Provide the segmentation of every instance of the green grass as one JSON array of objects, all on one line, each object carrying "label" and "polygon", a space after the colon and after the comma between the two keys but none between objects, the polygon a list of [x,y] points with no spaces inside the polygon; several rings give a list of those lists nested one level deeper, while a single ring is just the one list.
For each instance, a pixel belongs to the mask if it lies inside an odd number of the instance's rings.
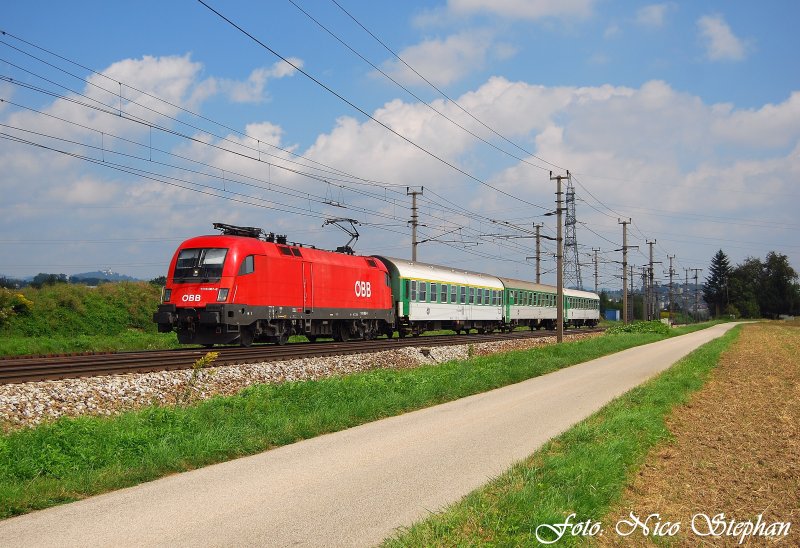
[{"label": "green grass", "polygon": [[89,352],[102,352],[154,350],[177,348],[186,345],[178,345],[176,334],[147,333],[131,329],[125,332],[115,335],[99,335],[95,336],[80,334],[73,336],[33,337],[9,336],[0,338],[0,356],[12,356],[66,354]]},{"label": "green grass", "polygon": [[[385,546],[538,546],[535,532],[538,525],[563,523],[572,512],[576,513],[571,523],[601,520],[620,496],[651,448],[669,436],[664,419],[675,406],[686,402],[691,394],[702,387],[721,354],[738,336],[740,328],[735,328],[722,337],[702,346],[656,378],[618,398],[595,414],[546,444],[538,451],[486,486],[472,493],[445,511],[417,524],[386,542]],[[559,546],[583,543],[580,537],[571,537],[567,534],[558,542]],[[605,523],[606,534],[614,534],[613,524]]]},{"label": "green grass", "polygon": [[110,418],[87,417],[74,419],[67,418],[32,429],[11,433],[0,438],[0,517],[6,517],[132,485],[173,473],[249,454],[334,431],[503,386],[627,348],[663,339],[654,334],[624,334],[457,362],[402,371],[383,370],[317,381],[255,386],[234,397],[220,397],[188,407],[155,407]]},{"label": "green grass", "polygon": [[112,417],[64,418],[49,424],[0,436],[0,518],[15,515],[154,479],[162,476],[261,451],[278,446],[493,389],[631,347],[665,338],[655,334],[625,334],[612,337],[602,337],[409,370],[377,370],[365,373],[313,381],[254,386],[233,397],[219,397],[189,406],[153,407]]}]

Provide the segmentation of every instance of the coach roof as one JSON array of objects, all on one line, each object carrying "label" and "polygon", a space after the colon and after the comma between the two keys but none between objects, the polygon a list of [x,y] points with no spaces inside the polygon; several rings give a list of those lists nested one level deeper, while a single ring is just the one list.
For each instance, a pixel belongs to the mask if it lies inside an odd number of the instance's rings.
[{"label": "coach roof", "polygon": [[503,286],[499,279],[492,275],[425,263],[408,261],[409,260],[378,256],[374,256],[387,265],[392,274],[404,278],[424,280],[440,283],[486,287],[488,288],[502,290]]}]

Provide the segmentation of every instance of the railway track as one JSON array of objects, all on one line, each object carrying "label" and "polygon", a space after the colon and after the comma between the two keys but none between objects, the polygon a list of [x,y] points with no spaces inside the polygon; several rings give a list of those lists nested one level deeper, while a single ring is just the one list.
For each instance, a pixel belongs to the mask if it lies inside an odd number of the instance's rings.
[{"label": "railway track", "polygon": [[[204,349],[180,349],[165,351],[151,351],[69,356],[25,357],[0,360],[0,384],[7,384],[92,376],[184,369],[188,369],[210,350]],[[313,357],[376,352],[413,346],[427,347],[482,343],[525,338],[539,338],[553,335],[552,331],[516,331],[509,333],[456,335],[386,339],[379,339],[370,341],[295,343],[282,346],[272,345],[254,346],[249,348],[231,347],[221,347],[213,350],[220,353],[213,366],[220,366]],[[573,330],[574,333],[589,333],[602,331],[601,328]]]}]

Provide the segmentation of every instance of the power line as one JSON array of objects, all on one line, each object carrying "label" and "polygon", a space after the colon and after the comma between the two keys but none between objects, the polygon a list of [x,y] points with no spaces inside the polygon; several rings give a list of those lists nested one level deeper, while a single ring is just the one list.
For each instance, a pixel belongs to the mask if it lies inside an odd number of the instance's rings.
[{"label": "power line", "polygon": [[365,116],[425,154],[476,182],[499,193],[537,208],[549,210],[545,207],[522,199],[494,186],[439,156],[382,122],[314,76],[292,62],[226,16],[211,6],[203,0],[196,0],[208,9],[248,38],[286,63],[331,94],[347,104]]},{"label": "power line", "polygon": [[[567,169],[548,161],[528,151],[504,136],[492,128],[475,116],[419,72],[404,60],[403,58],[387,45],[348,11],[336,0],[330,0],[343,12],[390,53],[394,57],[413,72],[438,93],[457,107],[471,118],[500,138],[521,151],[551,166],[563,170]],[[523,160],[522,161],[540,169],[550,170]]]}]

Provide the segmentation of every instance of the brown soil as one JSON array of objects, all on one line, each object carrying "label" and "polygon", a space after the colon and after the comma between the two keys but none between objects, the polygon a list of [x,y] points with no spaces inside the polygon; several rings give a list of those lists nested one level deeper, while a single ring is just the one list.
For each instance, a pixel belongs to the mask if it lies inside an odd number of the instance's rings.
[{"label": "brown soil", "polygon": [[[800,546],[800,323],[769,322],[744,326],[740,337],[722,357],[705,387],[696,393],[688,404],[674,410],[666,422],[674,438],[654,449],[623,496],[623,500],[602,520],[606,529],[598,544],[605,546],[738,546],[741,538],[744,546]],[[722,535],[699,536],[692,528],[693,516],[700,532],[709,532],[710,526],[700,513],[712,518],[723,512],[725,523],[750,521],[756,526],[759,513],[765,526],[762,536]],[[639,526],[635,533],[622,537],[614,531],[619,520],[630,520],[631,512],[643,522],[650,514],[659,514],[661,522],[681,523],[677,535],[654,538],[652,528],[648,537]],[[791,523],[788,535],[768,536],[768,526],[775,522]]]}]

